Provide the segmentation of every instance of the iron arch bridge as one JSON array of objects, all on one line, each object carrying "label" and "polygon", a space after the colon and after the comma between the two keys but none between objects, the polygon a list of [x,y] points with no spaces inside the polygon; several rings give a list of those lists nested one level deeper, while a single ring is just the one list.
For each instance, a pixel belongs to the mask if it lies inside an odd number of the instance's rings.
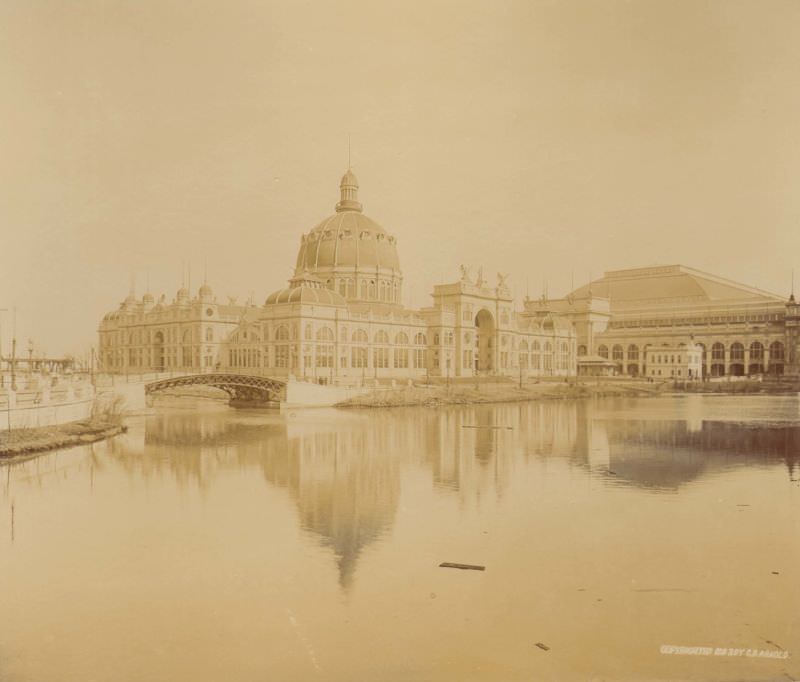
[{"label": "iron arch bridge", "polygon": [[223,390],[229,395],[232,403],[238,402],[247,403],[276,403],[285,397],[285,382],[267,377],[222,373],[204,374],[178,376],[152,382],[145,385],[145,394],[150,395],[172,388],[202,385],[209,386]]}]

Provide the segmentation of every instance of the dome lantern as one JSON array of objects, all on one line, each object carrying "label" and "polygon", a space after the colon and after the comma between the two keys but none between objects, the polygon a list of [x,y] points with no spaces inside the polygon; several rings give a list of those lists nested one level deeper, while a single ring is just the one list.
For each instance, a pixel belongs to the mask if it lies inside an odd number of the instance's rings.
[{"label": "dome lantern", "polygon": [[340,200],[336,205],[336,212],[351,211],[362,212],[363,208],[362,204],[358,202],[358,180],[350,168],[343,176],[340,183]]}]

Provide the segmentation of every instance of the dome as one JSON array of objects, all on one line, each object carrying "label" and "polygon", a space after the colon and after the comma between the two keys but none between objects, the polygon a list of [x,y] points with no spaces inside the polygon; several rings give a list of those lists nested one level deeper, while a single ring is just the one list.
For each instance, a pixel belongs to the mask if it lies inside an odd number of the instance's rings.
[{"label": "dome", "polygon": [[335,213],[322,221],[307,234],[302,237],[296,265],[296,272],[323,270],[327,271],[338,268],[371,271],[377,268],[399,272],[400,268],[395,238],[387,233],[378,223],[363,214],[362,204],[358,202],[358,181],[352,170],[348,169],[340,181],[340,201],[336,204]]},{"label": "dome", "polygon": [[143,303],[146,305],[153,305],[154,303],[154,298],[152,294],[148,292],[144,294],[143,299]]},{"label": "dome", "polygon": [[346,305],[345,299],[338,293],[323,286],[322,282],[305,271],[302,275],[289,281],[289,287],[270,294],[266,300],[265,305],[270,305],[290,303],[305,303],[312,304],[342,306]]},{"label": "dome", "polygon": [[295,271],[296,275],[307,272],[321,280],[325,287],[336,291],[348,301],[387,303],[396,305],[400,303],[402,291],[402,276],[395,237],[390,234],[376,222],[364,214],[362,206],[358,199],[358,180],[349,168],[340,181],[340,200],[335,207],[335,213],[322,221],[306,234],[302,235]]},{"label": "dome", "polygon": [[380,225],[359,211],[340,211],[322,221],[307,234],[303,236],[296,264],[297,272],[306,269],[313,271],[320,268],[350,268],[362,270],[372,270],[379,268],[399,271],[400,267],[395,238],[387,233]]},{"label": "dome", "polygon": [[190,294],[189,290],[185,287],[181,287],[177,293],[177,302],[188,302],[190,298]]},{"label": "dome", "polygon": [[199,288],[199,297],[204,300],[210,300],[213,296],[213,291],[210,286],[206,282]]}]

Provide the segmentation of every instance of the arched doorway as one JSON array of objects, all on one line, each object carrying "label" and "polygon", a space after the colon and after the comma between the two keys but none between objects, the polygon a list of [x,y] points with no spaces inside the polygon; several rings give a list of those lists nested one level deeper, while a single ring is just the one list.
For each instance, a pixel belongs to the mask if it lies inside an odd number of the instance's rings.
[{"label": "arched doorway", "polygon": [[492,315],[487,309],[481,309],[475,317],[477,351],[475,355],[475,368],[476,372],[486,373],[494,370],[494,345],[495,323]]},{"label": "arched doorway", "polygon": [[160,371],[164,369],[165,365],[164,348],[164,337],[163,332],[160,331],[155,333],[153,344],[153,361],[155,368]]},{"label": "arched doorway", "polygon": [[715,342],[711,348],[711,356],[710,375],[713,377],[718,377],[725,376],[725,346],[719,342]]}]

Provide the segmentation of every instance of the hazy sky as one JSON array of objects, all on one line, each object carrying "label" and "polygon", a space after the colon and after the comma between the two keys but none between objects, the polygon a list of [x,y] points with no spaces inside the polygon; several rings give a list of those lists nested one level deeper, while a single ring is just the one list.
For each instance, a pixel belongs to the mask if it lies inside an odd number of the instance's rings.
[{"label": "hazy sky", "polygon": [[[141,296],[149,271],[150,289],[171,299],[181,283],[182,263],[192,262],[192,289],[201,283],[204,260],[216,295],[254,296],[259,303],[284,284],[293,266],[301,234],[333,211],[352,133],[352,159],[366,213],[398,238],[407,305],[429,305],[432,284],[458,277],[458,263],[483,264],[485,272],[508,271],[517,295],[539,294],[544,278],[554,296],[605,270],[679,262],[783,294],[789,291],[791,267],[800,265],[800,2],[602,1],[322,2],[218,0],[2,0],[0,16],[0,308],[17,307],[18,338],[25,347],[30,336],[50,354],[82,350],[95,342],[97,321],[127,295],[132,270]],[[3,344],[7,353],[11,313],[1,313]]]}]

